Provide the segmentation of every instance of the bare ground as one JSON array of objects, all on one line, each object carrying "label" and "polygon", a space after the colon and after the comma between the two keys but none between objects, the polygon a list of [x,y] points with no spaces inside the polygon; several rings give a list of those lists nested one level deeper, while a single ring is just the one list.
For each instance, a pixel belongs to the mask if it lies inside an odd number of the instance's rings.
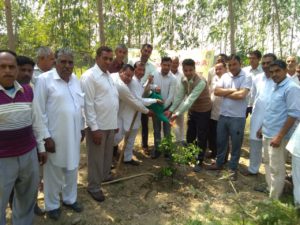
[{"label": "bare ground", "polygon": [[[249,204],[253,201],[265,200],[268,197],[264,194],[253,191],[253,187],[264,182],[264,171],[262,166],[259,176],[246,177],[239,173],[237,182],[232,182],[233,188],[228,179],[222,179],[227,173],[226,171],[218,172],[204,170],[197,174],[192,171],[192,167],[188,166],[178,166],[176,174],[173,179],[169,177],[159,178],[147,175],[131,179],[119,183],[102,186],[107,199],[103,203],[99,203],[93,200],[88,194],[86,190],[87,178],[87,159],[85,145],[82,145],[82,149],[78,185],[78,201],[84,205],[84,212],[80,213],[75,213],[63,207],[63,212],[59,221],[53,221],[46,217],[35,217],[35,225],[53,225],[51,224],[63,225],[75,224],[82,225],[116,224],[129,225],[151,225],[186,224],[186,221],[191,218],[200,220],[205,223],[214,218],[224,218],[222,224],[230,224],[226,217],[231,211]],[[136,150],[135,154],[141,162],[141,166],[124,165],[123,163],[120,172],[119,177],[125,177],[141,173],[148,172],[153,173],[157,175],[161,168],[167,165],[166,161],[163,157],[153,160],[144,154],[139,146],[135,146]],[[240,162],[240,168],[245,170],[248,163],[248,143],[245,141]],[[39,205],[43,207],[43,195],[39,194]],[[6,210],[9,217],[11,213],[9,209]],[[139,140],[135,143],[140,143]]]}]

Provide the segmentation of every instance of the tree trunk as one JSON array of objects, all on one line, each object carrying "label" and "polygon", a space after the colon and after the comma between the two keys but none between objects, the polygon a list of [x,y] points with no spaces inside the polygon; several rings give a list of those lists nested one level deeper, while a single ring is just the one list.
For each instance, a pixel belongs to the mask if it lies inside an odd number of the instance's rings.
[{"label": "tree trunk", "polygon": [[103,0],[98,0],[98,14],[99,30],[99,36],[100,44],[101,46],[105,45],[105,39],[104,28],[104,24],[103,7]]},{"label": "tree trunk", "polygon": [[16,49],[15,42],[15,37],[13,31],[13,23],[11,7],[11,1],[9,0],[5,0],[5,8],[6,22],[7,28],[8,44],[8,48],[13,51],[17,50]]},{"label": "tree trunk", "polygon": [[230,26],[230,44],[231,54],[235,54],[236,53],[235,42],[235,30],[234,17],[233,4],[233,0],[228,0],[228,18]]},{"label": "tree trunk", "polygon": [[296,8],[296,4],[297,6],[296,0],[294,0],[292,3],[292,13],[293,15],[291,23],[291,32],[290,47],[290,55],[294,54],[293,53],[293,48],[294,36],[294,32],[295,24],[297,19]]},{"label": "tree trunk", "polygon": [[275,10],[275,16],[277,24],[277,32],[279,44],[280,54],[280,58],[282,58],[282,46],[281,31],[280,20],[279,15],[279,11],[278,7],[277,0],[273,0],[273,2]]}]

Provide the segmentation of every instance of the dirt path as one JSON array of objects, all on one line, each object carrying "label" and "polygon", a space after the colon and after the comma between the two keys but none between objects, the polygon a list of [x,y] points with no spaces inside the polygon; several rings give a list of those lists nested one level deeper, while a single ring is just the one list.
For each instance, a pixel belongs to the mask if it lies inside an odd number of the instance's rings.
[{"label": "dirt path", "polygon": [[[85,148],[83,144],[82,149],[79,177],[78,194],[78,199],[84,206],[84,212],[79,214],[73,212],[64,208],[60,221],[54,222],[46,217],[35,217],[35,224],[39,225],[62,224],[60,225],[75,224],[82,225],[115,224],[134,225],[184,224],[191,218],[196,218],[205,221],[209,216],[222,218],[227,213],[238,206],[235,201],[236,195],[228,180],[219,180],[226,172],[204,171],[195,175],[190,166],[179,166],[176,175],[173,179],[166,177],[162,179],[155,179],[151,176],[143,176],[112,185],[102,186],[107,199],[100,204],[93,200],[86,192],[86,185],[87,169]],[[252,191],[254,186],[264,181],[263,173],[256,177],[245,177],[239,173],[238,181],[234,182],[234,185],[239,194],[239,198],[242,203],[260,199],[267,199],[266,195]],[[158,173],[161,167],[166,166],[166,162],[163,157],[153,160],[145,156],[141,151],[137,151],[136,155],[141,162],[141,166],[122,165],[121,172],[121,177],[127,176],[144,172]],[[243,149],[240,167],[244,167],[248,163],[245,157],[248,157],[247,149]],[[40,195],[39,205],[43,205],[43,197]]]}]

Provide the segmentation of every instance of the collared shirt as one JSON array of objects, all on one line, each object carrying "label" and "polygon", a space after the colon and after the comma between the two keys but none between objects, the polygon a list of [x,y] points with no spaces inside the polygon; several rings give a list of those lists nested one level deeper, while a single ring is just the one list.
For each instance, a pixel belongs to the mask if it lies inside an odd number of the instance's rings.
[{"label": "collared shirt", "polygon": [[[271,138],[277,135],[282,128],[288,117],[289,116],[295,118],[300,118],[300,98],[297,96],[300,96],[300,90],[299,86],[294,83],[291,79],[287,77],[282,81],[274,86],[270,99],[269,103],[266,108],[266,112],[263,121],[262,131],[264,136]],[[291,129],[288,133],[285,138],[289,138],[291,134],[293,129]]]},{"label": "collared shirt", "polygon": [[211,119],[216,120],[218,120],[220,115],[220,110],[222,101],[222,97],[218,96],[215,96],[214,93],[215,88],[220,79],[221,78],[217,75],[215,75],[211,80],[211,84],[210,88],[212,105],[211,115]]},{"label": "collared shirt", "polygon": [[243,70],[245,71],[247,75],[249,75],[253,78],[257,75],[263,72],[262,65],[261,67],[260,63],[256,69],[254,69],[250,66],[244,67]]},{"label": "collared shirt", "polygon": [[88,126],[93,131],[100,129],[101,130],[110,130],[118,128],[117,121],[119,106],[119,98],[118,91],[111,77],[110,76],[109,72],[103,72],[96,63],[92,68],[88,69],[81,77],[81,83],[82,89],[85,94],[85,109],[86,121]]},{"label": "collared shirt", "polygon": [[154,78],[153,83],[154,87],[158,87],[161,89],[161,93],[160,93],[163,99],[164,103],[164,107],[167,108],[171,105],[174,98],[175,93],[177,84],[176,78],[172,74],[170,71],[167,75],[162,75],[161,72],[157,72],[154,76]]},{"label": "collared shirt", "polygon": [[111,64],[108,70],[110,73],[114,73],[119,72],[124,64],[124,62],[121,63],[121,64],[115,59],[114,59]]},{"label": "collared shirt", "polygon": [[[246,74],[242,69],[239,74],[235,76],[234,76],[229,72],[224,74],[219,81],[216,86],[222,88],[227,89],[231,88],[238,89],[246,89],[250,90],[251,88],[252,83],[252,79],[248,76]],[[245,114],[247,106],[247,98],[242,99],[238,100],[232,99],[225,97],[223,97],[223,102],[222,100],[220,115],[231,117],[245,117]]]},{"label": "collared shirt", "polygon": [[79,81],[74,73],[72,74],[68,82],[64,81],[59,75],[55,69],[52,69],[39,78],[35,86],[35,94],[41,108],[43,121],[47,129],[46,131],[49,137],[50,137],[54,140],[56,152],[48,155],[49,160],[55,165],[62,168],[67,168],[68,170],[72,170],[78,167],[80,158],[80,148],[81,132],[84,128],[84,119],[83,115],[84,99],[84,94],[81,89]]},{"label": "collared shirt", "polygon": [[253,80],[251,92],[251,96],[254,100],[253,109],[251,116],[250,125],[250,139],[253,140],[259,140],[256,135],[257,132],[262,126],[263,121],[266,110],[266,106],[267,106],[270,100],[271,94],[274,87],[276,85],[271,78],[269,78],[264,74],[266,73],[261,73],[256,76]]},{"label": "collared shirt", "polygon": [[[1,124],[1,130],[6,130],[17,129],[31,125],[35,138],[37,142],[38,152],[45,152],[44,142],[43,140],[45,137],[45,127],[43,123],[41,112],[39,105],[34,97],[32,103],[28,104],[27,103],[23,104],[17,104],[13,103],[9,108],[6,104],[5,106],[5,110],[0,112],[1,119],[0,120],[2,123],[5,121],[9,121],[9,126],[7,129],[5,124]],[[0,85],[0,91],[3,91],[8,97],[15,98],[18,91],[23,91],[23,87],[16,81],[14,83],[14,91],[12,92],[8,91]],[[30,110],[26,110],[27,107]],[[20,116],[20,111],[22,114]],[[23,109],[26,111],[22,111]],[[20,119],[22,116],[22,120]]]},{"label": "collared shirt", "polygon": [[[141,80],[142,84],[144,85],[146,82],[149,76],[149,75],[153,75],[154,76],[157,72],[156,67],[148,60],[145,65],[145,73]],[[134,66],[135,62],[140,61],[140,59],[131,59],[130,61],[129,59],[129,64],[133,66]]]},{"label": "collared shirt", "polygon": [[[188,96],[186,96],[186,91],[182,81],[174,100],[174,101],[170,109],[171,112],[175,112],[175,113],[177,116],[182,114],[191,108],[191,107],[196,100],[202,92],[204,89],[206,85],[206,83],[204,80],[200,80],[200,81],[194,88]],[[187,81],[189,87],[192,85],[193,79],[191,79]],[[187,98],[184,100],[185,96]],[[186,79],[186,77],[182,78],[185,79]]]}]

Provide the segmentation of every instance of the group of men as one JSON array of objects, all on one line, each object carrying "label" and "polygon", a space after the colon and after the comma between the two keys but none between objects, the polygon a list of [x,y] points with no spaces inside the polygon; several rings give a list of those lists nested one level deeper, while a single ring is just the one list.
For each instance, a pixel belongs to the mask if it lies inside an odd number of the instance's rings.
[{"label": "group of men", "polygon": [[[80,213],[84,208],[77,200],[77,179],[80,156],[80,143],[86,138],[88,161],[88,178],[87,191],[94,200],[101,202],[106,199],[100,187],[102,182],[112,180],[111,168],[113,164],[113,153],[122,139],[126,138],[123,163],[133,165],[140,165],[133,155],[134,143],[140,126],[142,126],[142,146],[144,151],[154,159],[160,157],[161,127],[165,137],[171,135],[171,121],[177,121],[174,130],[177,143],[196,143],[201,150],[194,171],[199,173],[204,168],[212,170],[223,170],[230,148],[231,156],[228,166],[232,173],[232,179],[236,181],[241,148],[243,141],[246,117],[251,114],[250,131],[250,165],[244,175],[257,175],[263,157],[266,168],[266,180],[271,198],[279,199],[283,189],[285,176],[285,146],[293,131],[294,124],[300,116],[300,99],[296,97],[300,94],[299,82],[300,66],[296,67],[296,57],[288,57],[286,63],[271,53],[263,55],[257,50],[249,53],[250,66],[242,69],[240,56],[220,54],[215,65],[209,72],[208,79],[196,73],[195,61],[191,59],[182,60],[182,74],[179,70],[179,57],[162,57],[159,70],[149,61],[153,48],[151,44],[144,44],[141,49],[139,59],[132,59],[125,63],[128,51],[125,45],[118,45],[115,50],[115,59],[112,48],[104,46],[97,49],[94,66],[84,72],[79,81],[74,73],[74,55],[70,49],[62,48],[53,53],[49,47],[41,47],[38,51],[36,64],[29,58],[7,50],[0,50],[0,214],[0,225],[5,224],[5,212],[9,198],[13,190],[12,205],[12,218],[14,224],[32,224],[33,212],[42,213],[36,202],[40,171],[44,183],[45,209],[49,218],[58,220],[61,214],[60,195],[64,206]],[[291,144],[290,150],[295,158],[293,162],[293,177],[295,185],[295,203],[300,206],[300,174],[295,171],[299,166],[299,147]],[[154,133],[154,148],[149,152],[148,143],[148,128],[149,116],[152,117]],[[208,154],[207,145],[214,163],[205,166],[204,161]],[[185,141],[184,116],[187,111],[187,130]]]}]

